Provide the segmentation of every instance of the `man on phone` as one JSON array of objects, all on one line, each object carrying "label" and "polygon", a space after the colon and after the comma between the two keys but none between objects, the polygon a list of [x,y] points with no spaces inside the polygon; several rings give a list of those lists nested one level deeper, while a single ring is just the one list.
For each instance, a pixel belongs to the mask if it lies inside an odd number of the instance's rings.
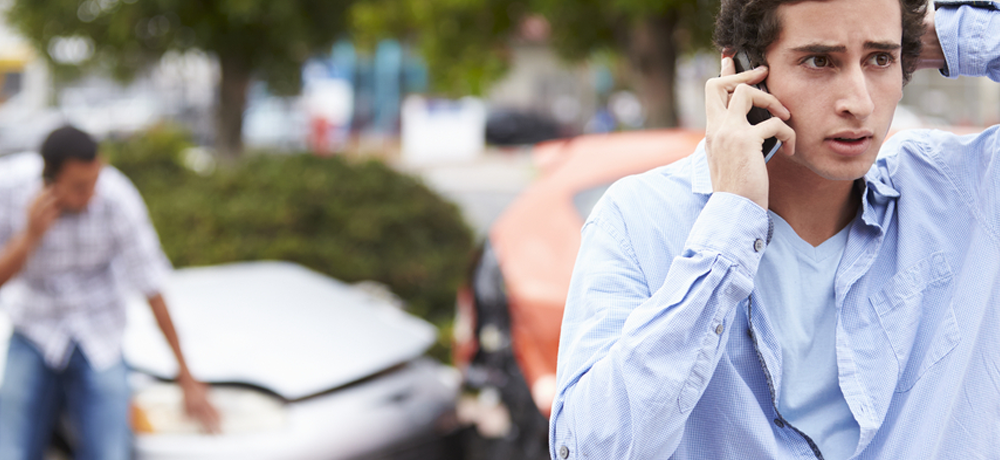
[{"label": "man on phone", "polygon": [[39,459],[50,440],[57,417],[65,410],[71,425],[77,459],[109,460],[130,458],[129,393],[121,347],[126,315],[116,280],[123,278],[145,295],[179,365],[178,382],[184,392],[187,413],[202,422],[208,431],[218,431],[219,416],[207,399],[207,388],[190,375],[160,289],[170,269],[139,193],[124,175],[104,163],[91,136],[69,125],[51,132],[41,147],[42,166],[22,176],[5,177],[0,190],[0,286],[5,286],[5,305],[14,325],[0,395],[0,460]]},{"label": "man on phone", "polygon": [[[690,158],[613,184],[587,220],[564,315],[558,366],[558,388],[551,419],[550,442],[552,458],[677,459],[734,458],[985,458],[1000,453],[1000,152],[1000,127],[967,137],[931,130],[904,132],[885,140],[904,85],[916,68],[937,68],[946,76],[986,76],[1000,82],[1000,3],[987,1],[939,2],[929,12],[925,0],[724,0],[716,24],[716,42],[723,51],[722,74],[706,83],[707,138]],[[731,56],[743,51],[767,65],[736,74]],[[774,136],[784,145],[769,163],[763,160],[762,143]],[[747,121],[747,112],[756,105],[775,116],[754,126]],[[770,93],[751,87],[765,80]]]}]

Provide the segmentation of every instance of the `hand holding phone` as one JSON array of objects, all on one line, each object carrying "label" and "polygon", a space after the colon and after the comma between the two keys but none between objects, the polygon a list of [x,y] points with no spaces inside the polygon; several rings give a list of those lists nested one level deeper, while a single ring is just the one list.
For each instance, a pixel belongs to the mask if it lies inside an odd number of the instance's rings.
[{"label": "hand holding phone", "polygon": [[[767,139],[773,137],[794,145],[795,133],[784,121],[791,118],[790,112],[776,97],[752,86],[767,78],[769,69],[763,65],[737,74],[735,60],[728,52],[723,58],[719,77],[709,79],[706,83],[706,126],[705,149],[709,167],[713,191],[735,194],[751,200],[764,209],[768,209],[769,180],[767,166],[763,158],[756,156]],[[761,107],[765,112],[775,114],[773,119],[766,118],[753,125],[746,115],[753,107]],[[775,142],[765,148],[764,154],[773,154],[779,144]],[[795,153],[786,148],[788,155]]]},{"label": "hand holding phone", "polygon": [[51,185],[46,185],[34,198],[28,209],[27,216],[27,225],[26,229],[30,237],[36,240],[40,240],[59,216],[62,212],[59,206],[57,197]]},{"label": "hand holding phone", "polygon": [[[746,51],[738,51],[733,58],[736,73],[740,73],[748,70],[754,69],[758,65],[752,65],[751,61]],[[748,120],[753,126],[768,119],[773,115],[766,109],[754,106],[750,110],[747,115]],[[772,137],[765,140],[762,147],[762,152],[766,162],[770,160],[782,144],[776,137]],[[752,86],[765,92],[769,92],[764,81]]]}]

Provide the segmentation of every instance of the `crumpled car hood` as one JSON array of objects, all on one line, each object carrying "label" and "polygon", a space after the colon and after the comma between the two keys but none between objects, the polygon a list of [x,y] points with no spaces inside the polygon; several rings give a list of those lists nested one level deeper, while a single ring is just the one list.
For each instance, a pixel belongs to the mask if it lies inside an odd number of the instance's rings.
[{"label": "crumpled car hood", "polygon": [[[356,381],[422,355],[435,341],[436,330],[432,325],[402,311],[386,299],[292,263],[282,262],[248,262],[225,265],[179,269],[173,273],[163,293],[179,336],[188,365],[194,377],[209,382],[238,382],[265,388],[288,400],[300,399]],[[128,301],[128,322],[123,344],[125,359],[132,368],[163,378],[174,378],[177,368],[175,360],[144,298],[136,297]]]}]

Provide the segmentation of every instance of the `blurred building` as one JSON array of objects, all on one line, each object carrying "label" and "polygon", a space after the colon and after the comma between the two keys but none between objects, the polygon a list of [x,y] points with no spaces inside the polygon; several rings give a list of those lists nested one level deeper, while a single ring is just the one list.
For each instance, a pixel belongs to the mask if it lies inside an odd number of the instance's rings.
[{"label": "blurred building", "polygon": [[[558,57],[549,44],[549,25],[542,17],[530,17],[522,23],[517,35],[511,42],[511,59],[509,72],[501,80],[494,84],[486,96],[493,123],[502,123],[505,116],[509,131],[537,128],[541,125],[551,125],[551,128],[543,126],[547,132],[527,133],[526,138],[544,137],[548,132],[555,131],[552,135],[571,135],[583,132],[585,126],[598,110],[601,103],[599,90],[609,91],[610,87],[598,88],[599,82],[595,81],[595,72],[600,72],[599,67],[585,64],[571,64]],[[501,133],[513,137],[520,137],[518,133]]]},{"label": "blurred building", "polygon": [[905,105],[929,124],[944,124],[964,126],[987,126],[1000,123],[1000,84],[984,78],[959,77],[955,79],[942,78],[937,70],[922,70],[914,73],[911,81],[905,88],[901,104]]},{"label": "blurred building", "polygon": [[10,0],[0,0],[0,154],[9,153],[20,149],[35,139],[38,129],[34,123],[28,123],[26,119],[33,119],[48,106],[51,96],[51,85],[47,66],[43,60],[39,58],[29,43],[21,37],[2,20],[4,14],[10,4]]}]

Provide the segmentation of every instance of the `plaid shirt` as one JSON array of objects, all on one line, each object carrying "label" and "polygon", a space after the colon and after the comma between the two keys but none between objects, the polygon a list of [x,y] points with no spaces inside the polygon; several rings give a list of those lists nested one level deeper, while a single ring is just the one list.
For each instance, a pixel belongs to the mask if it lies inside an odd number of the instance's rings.
[{"label": "plaid shirt", "polygon": [[[79,213],[65,213],[53,223],[18,275],[7,282],[0,293],[0,302],[9,314],[16,331],[29,338],[42,352],[48,365],[57,370],[65,367],[75,342],[95,368],[103,369],[121,360],[121,345],[125,321],[125,308],[119,288],[123,283],[148,296],[157,294],[171,267],[160,247],[159,241],[140,195],[131,182],[118,170],[107,165],[100,174],[94,195],[86,209]],[[42,161],[37,154],[21,154],[0,161],[0,247],[27,225],[27,209],[42,187],[41,173]]]}]

